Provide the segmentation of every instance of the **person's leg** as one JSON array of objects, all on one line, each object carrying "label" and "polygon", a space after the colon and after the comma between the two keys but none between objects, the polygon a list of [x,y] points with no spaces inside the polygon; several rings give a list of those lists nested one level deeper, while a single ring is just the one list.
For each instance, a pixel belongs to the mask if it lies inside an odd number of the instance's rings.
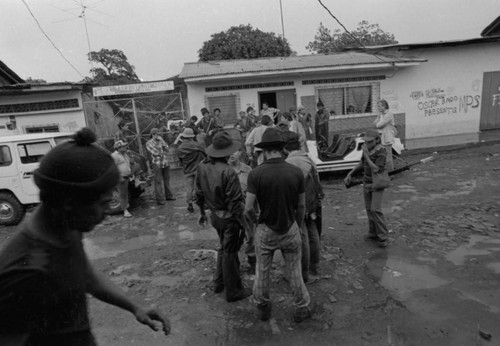
[{"label": "person's leg", "polygon": [[302,257],[301,250],[301,239],[300,230],[297,224],[295,222],[288,232],[280,237],[279,246],[282,252],[287,270],[290,275],[290,284],[293,292],[294,300],[295,308],[308,307],[310,300],[310,296],[302,278],[301,257]]},{"label": "person's leg", "polygon": [[[236,301],[248,297],[249,294],[245,295],[243,291],[243,286],[241,280],[239,267],[240,265],[238,254],[239,248],[241,244],[240,240],[241,234],[240,229],[240,225],[236,220],[230,219],[225,220],[220,218],[218,222],[221,226],[221,232],[223,232],[222,251],[223,251],[222,258],[222,267],[226,301]],[[218,218],[215,214],[213,218]]]},{"label": "person's leg", "polygon": [[175,199],[171,191],[170,186],[170,168],[171,167],[167,166],[163,168],[162,169],[162,174],[164,191],[165,197],[167,200],[171,200]]},{"label": "person's leg", "polygon": [[304,222],[307,229],[309,242],[310,261],[309,264],[309,273],[316,276],[318,275],[318,270],[320,259],[320,242],[319,235],[317,229],[315,220],[311,220],[310,218],[306,218]]},{"label": "person's leg", "polygon": [[165,197],[163,193],[163,189],[162,185],[163,181],[162,174],[162,170],[158,165],[154,164],[153,163],[154,177],[154,185],[155,197],[158,204],[164,204]]},{"label": "person's leg", "polygon": [[382,212],[382,199],[384,190],[378,190],[372,192],[372,196],[371,207],[372,215],[375,231],[378,237],[382,241],[388,241],[388,230],[386,225],[384,216]]},{"label": "person's leg", "polygon": [[372,207],[372,193],[371,188],[363,188],[363,193],[365,205],[366,213],[367,213],[369,230],[368,233],[365,238],[371,240],[376,240],[378,239],[373,218]]},{"label": "person's leg", "polygon": [[271,303],[269,294],[270,288],[270,274],[273,256],[277,246],[276,235],[270,228],[263,224],[259,224],[257,227],[255,237],[254,239],[257,263],[256,264],[256,274],[253,289],[253,299],[257,304],[257,308],[262,312],[261,319],[264,320],[268,319],[270,315]]},{"label": "person's leg", "polygon": [[255,274],[256,258],[255,246],[254,242],[255,232],[255,225],[251,220],[247,220],[248,226],[245,231],[246,235],[245,255],[247,256],[248,264],[249,264],[251,269],[251,273]]},{"label": "person's leg", "polygon": [[218,221],[220,219],[214,219],[212,216],[211,220],[212,226],[216,229],[219,239],[219,247],[217,250],[217,257],[216,270],[214,274],[214,285],[213,289],[215,293],[221,293],[224,289],[223,263],[223,249],[224,233],[221,225]]},{"label": "person's leg", "polygon": [[394,165],[392,151],[392,145],[388,144],[390,145],[384,145],[385,148],[387,153],[386,156],[386,163],[385,167],[389,172],[393,170],[394,170]]},{"label": "person's leg", "polygon": [[322,233],[322,205],[320,202],[316,210],[316,218],[315,222],[317,231],[319,236],[319,239],[321,239]]},{"label": "person's leg", "polygon": [[309,266],[310,256],[309,241],[307,228],[306,227],[304,222],[303,225],[301,229],[300,228],[301,244],[301,262],[302,278],[306,284],[309,280]]},{"label": "person's leg", "polygon": [[190,175],[186,175],[186,200],[188,207],[188,211],[190,212],[194,212],[193,204],[193,199],[195,184],[195,179],[196,175],[192,174]]}]

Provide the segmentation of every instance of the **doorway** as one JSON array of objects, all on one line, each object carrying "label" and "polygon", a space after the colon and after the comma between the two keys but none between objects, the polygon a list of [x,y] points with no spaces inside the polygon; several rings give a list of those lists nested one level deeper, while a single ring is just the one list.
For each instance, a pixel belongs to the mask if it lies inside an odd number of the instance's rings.
[{"label": "doorway", "polygon": [[262,105],[265,101],[270,107],[277,108],[281,111],[281,113],[289,111],[290,107],[296,106],[296,93],[295,89],[288,89],[286,90],[281,90],[270,92],[263,92],[259,93],[259,110],[262,109]]}]

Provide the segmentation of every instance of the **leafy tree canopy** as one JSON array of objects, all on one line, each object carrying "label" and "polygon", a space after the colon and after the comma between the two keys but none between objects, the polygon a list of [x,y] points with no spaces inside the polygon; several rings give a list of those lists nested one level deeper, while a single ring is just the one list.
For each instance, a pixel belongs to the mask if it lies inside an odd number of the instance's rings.
[{"label": "leafy tree canopy", "polygon": [[357,28],[355,31],[351,31],[351,34],[357,38],[357,40],[353,38],[347,33],[336,28],[333,33],[321,23],[315,36],[314,41],[310,42],[306,47],[309,51],[324,54],[343,50],[344,48],[351,47],[355,47],[379,45],[392,44],[398,43],[393,34],[383,31],[378,24],[370,24],[365,19],[359,23]]},{"label": "leafy tree canopy", "polygon": [[93,51],[88,54],[89,60],[95,64],[99,64],[101,66],[92,68],[91,71],[95,77],[86,79],[85,81],[103,85],[126,84],[128,83],[141,82],[134,70],[134,66],[129,63],[127,58],[123,51],[116,49],[102,49],[97,52]]},{"label": "leafy tree canopy", "polygon": [[293,52],[286,39],[271,32],[264,32],[258,29],[254,29],[250,24],[246,25],[234,26],[225,31],[211,35],[211,39],[204,42],[202,47],[198,52],[200,61],[222,60],[241,59],[249,59],[267,57],[290,56]]}]

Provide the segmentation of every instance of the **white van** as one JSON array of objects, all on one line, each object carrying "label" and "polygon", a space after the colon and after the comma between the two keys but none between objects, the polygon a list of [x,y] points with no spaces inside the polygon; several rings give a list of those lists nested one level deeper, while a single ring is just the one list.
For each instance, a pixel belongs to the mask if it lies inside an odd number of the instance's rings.
[{"label": "white van", "polygon": [[0,137],[0,225],[14,225],[20,222],[24,215],[26,208],[34,204],[39,203],[39,191],[34,182],[33,173],[38,167],[41,159],[47,152],[60,143],[70,139],[73,133],[53,132],[55,133],[47,133],[25,134],[21,135]]}]

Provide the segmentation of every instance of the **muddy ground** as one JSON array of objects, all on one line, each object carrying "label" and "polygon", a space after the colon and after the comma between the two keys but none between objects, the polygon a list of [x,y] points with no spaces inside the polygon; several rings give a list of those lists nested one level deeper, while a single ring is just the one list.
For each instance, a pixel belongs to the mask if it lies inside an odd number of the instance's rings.
[{"label": "muddy ground", "polygon": [[[329,175],[321,177],[325,190],[322,256],[319,280],[307,285],[312,299],[312,319],[299,324],[293,322],[290,290],[284,280],[280,256],[276,255],[272,278],[273,315],[269,322],[258,321],[251,300],[232,303],[225,302],[222,295],[211,292],[210,285],[215,265],[214,258],[218,242],[215,230],[196,225],[197,215],[186,212],[182,175],[176,170],[172,178],[177,200],[158,207],[150,193],[142,196],[131,210],[134,216],[131,220],[111,215],[86,238],[85,243],[89,256],[97,267],[136,299],[163,310],[172,321],[172,334],[167,337],[135,322],[131,315],[90,298],[92,326],[100,345],[437,345],[500,345],[500,144],[493,144],[437,153],[435,160],[398,175],[384,196],[384,210],[390,230],[391,245],[383,250],[363,240],[367,225],[360,186],[345,190],[340,175]],[[14,232],[14,228],[2,228],[0,232],[1,243]],[[407,162],[417,161],[431,153],[405,155]],[[251,287],[253,277],[243,273],[244,282]]]}]

